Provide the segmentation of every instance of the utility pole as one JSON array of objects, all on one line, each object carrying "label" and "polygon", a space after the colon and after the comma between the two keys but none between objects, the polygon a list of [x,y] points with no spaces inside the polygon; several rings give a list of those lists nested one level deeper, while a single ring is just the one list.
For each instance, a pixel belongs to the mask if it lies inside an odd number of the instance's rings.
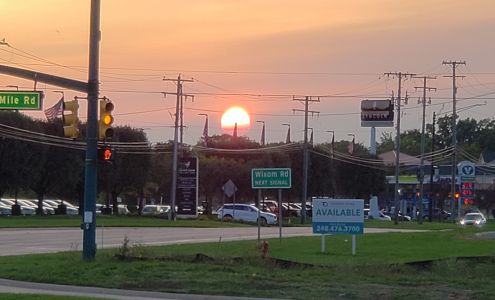
[{"label": "utility pole", "polygon": [[304,99],[293,97],[293,101],[304,101],[305,109],[303,110],[297,109],[293,109],[294,114],[297,111],[304,112],[305,116],[304,131],[303,158],[303,192],[301,204],[302,208],[301,217],[301,222],[303,225],[306,221],[306,205],[308,190],[307,192],[308,186],[308,172],[309,164],[308,141],[308,114],[311,113],[312,115],[317,114],[318,116],[319,112],[317,111],[309,111],[309,102],[320,102],[319,97],[306,96]]},{"label": "utility pole", "polygon": [[96,208],[97,186],[97,150],[98,122],[97,117],[98,109],[99,87],[99,46],[101,34],[100,29],[100,0],[92,0],[91,5],[89,53],[88,90],[87,133],[85,167],[84,211],[83,222],[83,259],[87,261],[94,259],[96,254]]},{"label": "utility pole", "polygon": [[[431,77],[427,76],[417,77],[413,76],[413,78],[419,78],[423,79],[423,87],[415,87],[415,89],[423,89],[423,99],[419,102],[422,103],[422,121],[421,144],[421,157],[419,174],[420,186],[420,194],[418,206],[419,210],[418,221],[419,225],[423,223],[423,209],[424,187],[424,174],[425,176],[424,167],[424,158],[425,136],[425,121],[426,99],[426,91],[435,91],[437,88],[427,87],[427,80],[432,79],[436,79],[436,77]],[[430,103],[431,105],[431,100]],[[431,203],[431,198],[430,201]]]},{"label": "utility pole", "polygon": [[396,140],[395,151],[396,149],[395,174],[395,180],[394,203],[394,223],[398,225],[398,216],[399,194],[399,177],[400,155],[400,120],[401,116],[400,114],[401,100],[402,102],[401,95],[401,89],[402,79],[409,77],[417,75],[412,73],[392,72],[384,73],[384,75],[388,77],[393,76],[397,76],[398,80],[398,95],[396,100],[397,112]]},{"label": "utility pole", "polygon": [[[430,171],[430,191],[429,212],[429,222],[432,222],[432,217],[433,211],[432,213],[433,207],[433,183],[434,169],[433,162],[431,162]],[[435,150],[435,126],[436,114],[437,113],[433,112],[432,130],[431,151],[432,154]]]},{"label": "utility pole", "polygon": [[176,219],[176,214],[175,210],[176,200],[177,178],[178,161],[178,152],[179,144],[178,146],[179,122],[181,105],[182,95],[183,97],[182,84],[184,82],[191,82],[194,80],[189,80],[181,79],[181,75],[179,74],[177,79],[171,79],[163,78],[164,81],[174,81],[177,85],[177,89],[176,93],[164,93],[167,94],[174,94],[177,96],[176,101],[176,107],[174,127],[174,134],[173,157],[172,172],[171,195],[171,206],[169,219],[174,220]]},{"label": "utility pole", "polygon": [[[457,131],[456,127],[457,120],[456,122],[457,117],[456,108],[456,93],[457,95],[456,78],[459,77],[465,77],[456,75],[456,69],[458,65],[466,65],[465,61],[443,61],[443,65],[451,65],[452,69],[453,75],[449,76],[443,76],[446,77],[451,77],[453,81],[453,104],[452,127],[452,142],[453,148],[452,167],[451,174],[452,172],[451,183],[451,199],[455,202],[456,182],[456,176],[457,154],[457,137],[456,139]],[[458,218],[461,219],[461,207],[462,209],[461,201],[462,201],[460,196],[458,202]]]},{"label": "utility pole", "polygon": [[[52,75],[8,66],[0,65],[0,73],[26,79],[35,81],[35,87],[37,82],[40,82],[82,92],[87,94],[88,103],[87,116],[87,129],[85,165],[84,202],[83,225],[83,260],[90,261],[94,259],[96,254],[96,207],[97,185],[97,154],[98,122],[97,118],[99,91],[99,48],[101,34],[100,29],[100,0],[91,0],[90,17],[89,60],[88,82],[84,82],[67,78]],[[0,41],[0,45],[9,45],[4,41]]]}]

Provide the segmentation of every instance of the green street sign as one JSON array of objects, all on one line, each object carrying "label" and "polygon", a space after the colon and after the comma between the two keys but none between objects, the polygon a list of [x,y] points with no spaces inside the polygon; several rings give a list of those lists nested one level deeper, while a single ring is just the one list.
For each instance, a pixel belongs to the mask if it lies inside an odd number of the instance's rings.
[{"label": "green street sign", "polygon": [[252,180],[252,189],[286,189],[291,188],[291,168],[256,168],[252,170],[251,178]]},{"label": "green street sign", "polygon": [[42,102],[43,96],[42,92],[34,91],[0,91],[0,110],[42,110]]}]

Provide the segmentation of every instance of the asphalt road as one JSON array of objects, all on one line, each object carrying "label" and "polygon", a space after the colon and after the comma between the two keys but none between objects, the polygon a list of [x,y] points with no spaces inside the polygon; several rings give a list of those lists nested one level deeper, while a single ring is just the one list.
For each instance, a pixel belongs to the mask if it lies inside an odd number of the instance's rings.
[{"label": "asphalt road", "polygon": [[[145,245],[159,245],[221,241],[249,239],[257,239],[258,233],[258,227],[226,228],[114,228],[97,228],[97,248],[114,248],[122,245],[125,235],[133,243]],[[0,255],[3,256],[42,253],[48,253],[82,249],[82,230],[73,228],[44,228],[42,229],[0,229]],[[288,227],[283,229],[282,237],[312,235],[312,227]],[[279,227],[261,227],[261,239],[279,237]],[[365,233],[406,231],[412,232],[409,230],[365,228]]]}]

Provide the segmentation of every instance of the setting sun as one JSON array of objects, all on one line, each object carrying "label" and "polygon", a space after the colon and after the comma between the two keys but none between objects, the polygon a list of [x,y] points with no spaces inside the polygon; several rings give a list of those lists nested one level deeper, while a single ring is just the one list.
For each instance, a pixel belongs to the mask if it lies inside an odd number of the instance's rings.
[{"label": "setting sun", "polygon": [[250,124],[250,119],[249,115],[245,109],[241,107],[231,107],[224,112],[221,118],[221,127],[225,129],[234,127],[237,122],[237,127],[248,127]]}]

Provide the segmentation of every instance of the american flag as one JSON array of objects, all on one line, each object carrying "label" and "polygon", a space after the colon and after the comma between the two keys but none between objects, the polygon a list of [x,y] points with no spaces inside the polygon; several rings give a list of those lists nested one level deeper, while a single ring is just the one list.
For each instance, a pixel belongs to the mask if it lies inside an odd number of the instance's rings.
[{"label": "american flag", "polygon": [[45,114],[48,121],[53,121],[57,116],[62,115],[63,115],[64,103],[64,97],[62,97],[55,105],[45,110],[44,111]]}]

